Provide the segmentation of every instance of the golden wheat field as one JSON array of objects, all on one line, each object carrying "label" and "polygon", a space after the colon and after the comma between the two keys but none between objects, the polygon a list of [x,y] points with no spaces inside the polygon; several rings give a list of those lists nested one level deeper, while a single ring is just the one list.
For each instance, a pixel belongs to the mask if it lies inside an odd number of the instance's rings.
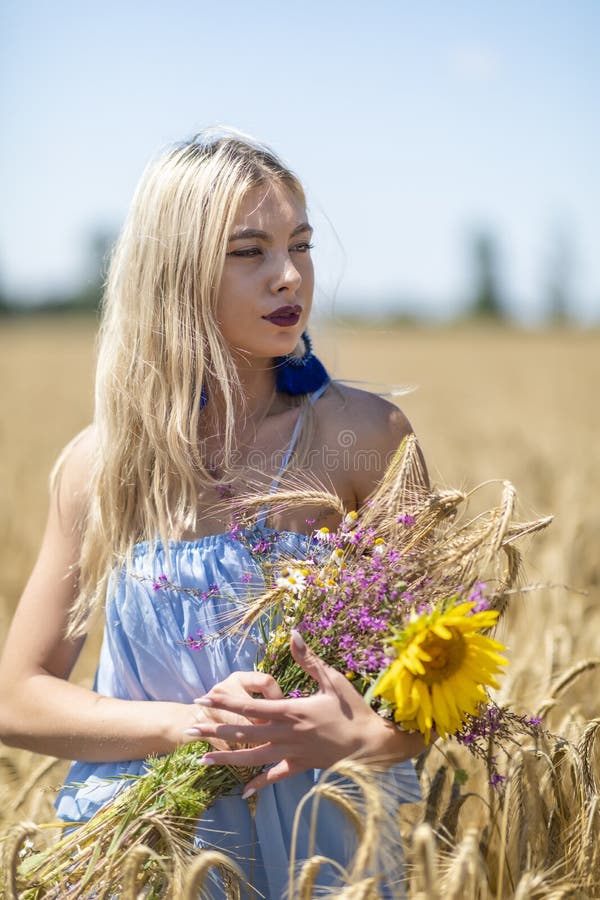
[{"label": "golden wheat field", "polygon": [[[316,346],[333,375],[381,392],[414,388],[397,399],[419,436],[434,484],[468,489],[483,481],[497,480],[486,488],[492,504],[503,489],[498,480],[507,479],[517,487],[521,520],[553,514],[552,526],[523,543],[526,583],[546,585],[515,597],[497,632],[509,648],[510,666],[498,699],[530,714],[541,714],[547,728],[565,740],[516,750],[504,767],[508,777],[503,797],[487,785],[486,775],[457,745],[437,743],[420,763],[424,800],[401,810],[407,865],[408,898],[600,897],[600,754],[595,741],[600,728],[600,420],[596,405],[600,380],[600,333],[563,331],[532,332],[469,326],[391,329],[343,325],[313,330]],[[0,333],[0,441],[1,529],[0,634],[3,638],[34,559],[45,520],[48,473],[62,445],[92,418],[94,324],[84,321],[42,320],[4,324]],[[17,822],[51,822],[53,795],[68,764],[0,746],[0,826],[4,834],[4,889],[7,896],[17,896],[10,870],[26,832],[11,830]],[[89,638],[72,678],[90,686],[99,646],[98,633]],[[377,898],[377,887],[359,865],[341,898]],[[362,833],[363,843],[379,839],[369,816]],[[298,886],[297,897],[311,898],[310,872]],[[464,768],[470,777],[462,786],[454,771]]]}]

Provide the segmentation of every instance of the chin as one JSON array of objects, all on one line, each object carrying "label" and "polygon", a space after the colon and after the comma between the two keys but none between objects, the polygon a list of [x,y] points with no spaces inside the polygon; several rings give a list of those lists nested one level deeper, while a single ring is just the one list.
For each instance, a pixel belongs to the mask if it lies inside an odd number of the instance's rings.
[{"label": "chin", "polygon": [[287,355],[292,353],[301,341],[301,336],[305,327],[296,326],[293,330],[285,331],[284,329],[269,336],[262,335],[253,341],[248,341],[248,332],[228,341],[229,345],[240,354],[245,357],[252,357],[258,359],[270,359],[274,357]]},{"label": "chin", "polygon": [[[276,352],[271,355],[275,356],[284,356],[293,354],[300,341],[301,345],[300,336],[296,340],[288,342],[287,344]],[[300,348],[300,356],[303,351],[303,344]]]},{"label": "chin", "polygon": [[247,341],[240,341],[230,344],[233,353],[246,360],[270,360],[275,357],[282,356],[292,353],[298,342],[289,342],[286,344],[274,342],[263,342],[250,345]]},{"label": "chin", "polygon": [[275,335],[268,341],[261,342],[265,349],[264,355],[272,357],[286,355],[292,353],[301,340],[301,334],[304,329],[300,330],[296,327],[293,331],[283,331]]}]

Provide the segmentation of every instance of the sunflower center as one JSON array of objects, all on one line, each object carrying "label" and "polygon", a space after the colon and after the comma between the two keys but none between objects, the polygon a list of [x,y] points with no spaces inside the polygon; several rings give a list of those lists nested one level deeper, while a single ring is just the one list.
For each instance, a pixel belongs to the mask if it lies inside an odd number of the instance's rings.
[{"label": "sunflower center", "polygon": [[429,634],[420,646],[432,660],[421,660],[426,670],[423,680],[430,685],[444,680],[452,676],[462,665],[465,657],[466,649],[465,641],[461,633],[456,629],[450,627],[451,637],[447,639],[442,638],[435,634]]}]

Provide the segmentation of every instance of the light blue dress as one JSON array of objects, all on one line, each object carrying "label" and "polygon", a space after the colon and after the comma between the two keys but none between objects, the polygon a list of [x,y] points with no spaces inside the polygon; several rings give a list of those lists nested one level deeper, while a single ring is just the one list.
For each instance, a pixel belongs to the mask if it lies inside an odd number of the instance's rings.
[{"label": "light blue dress", "polygon": [[[260,590],[263,580],[250,547],[264,536],[273,542],[272,557],[307,554],[307,536],[295,532],[275,531],[266,527],[262,515],[255,529],[239,537],[229,533],[209,535],[195,541],[170,541],[171,569],[162,544],[139,543],[134,547],[132,566],[116,575],[108,592],[104,636],[94,689],[102,695],[125,699],[191,702],[236,670],[253,670],[261,639],[257,626],[243,643],[228,635],[195,650],[189,639],[202,643],[200,635],[216,634],[229,614],[239,613],[241,599]],[[322,773],[313,769],[259,791],[254,821],[240,791],[219,800],[203,817],[197,829],[197,845],[218,848],[235,857],[253,888],[252,897],[279,900],[286,895],[292,830],[295,814],[301,800]],[[57,815],[65,821],[86,821],[124,785],[119,776],[138,775],[144,772],[144,760],[102,763],[75,761],[56,802]],[[311,804],[306,804],[298,832],[296,860],[315,852],[345,865],[354,846],[354,830],[335,806],[320,800],[316,832],[309,840]],[[411,761],[391,768],[385,775],[385,794],[391,804],[420,800],[419,784]],[[395,866],[387,871],[388,885],[384,896],[401,897],[402,858],[398,835]],[[291,456],[302,424],[300,416],[274,485],[274,490]],[[316,883],[325,889],[339,878],[333,866],[325,866]],[[211,896],[225,897],[216,875]],[[160,576],[166,573],[172,588],[161,584]],[[312,396],[314,403],[322,390]]]}]

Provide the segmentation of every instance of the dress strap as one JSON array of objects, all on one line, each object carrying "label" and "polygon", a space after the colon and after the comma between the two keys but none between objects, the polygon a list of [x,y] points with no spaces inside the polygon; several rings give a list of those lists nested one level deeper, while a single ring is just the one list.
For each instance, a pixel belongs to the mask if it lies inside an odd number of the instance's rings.
[{"label": "dress strap", "polygon": [[331,382],[329,378],[328,380],[324,382],[321,386],[312,393],[310,399],[311,405],[314,405],[316,401],[325,391]]},{"label": "dress strap", "polygon": [[[305,409],[302,408],[298,417],[293,430],[290,442],[284,455],[283,460],[278,472],[270,486],[269,492],[273,493],[277,490],[282,476],[288,465],[295,448],[301,429],[304,418]],[[314,406],[315,403],[324,392],[330,382],[328,380],[310,395],[310,404]],[[257,517],[257,525],[264,528],[269,509],[267,505],[261,508]]]}]

